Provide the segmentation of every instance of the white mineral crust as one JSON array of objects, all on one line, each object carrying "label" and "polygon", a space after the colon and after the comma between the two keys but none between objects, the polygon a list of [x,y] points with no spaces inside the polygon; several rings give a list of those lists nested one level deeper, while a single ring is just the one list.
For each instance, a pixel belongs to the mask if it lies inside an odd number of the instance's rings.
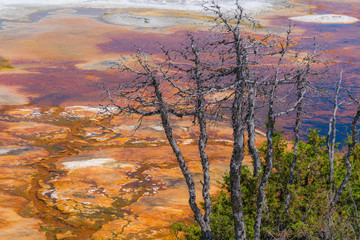
[{"label": "white mineral crust", "polygon": [[328,14],[323,14],[321,15],[307,15],[294,17],[290,18],[292,20],[304,22],[320,23],[335,24],[340,24],[353,23],[359,21],[359,19],[349,16],[344,15]]}]

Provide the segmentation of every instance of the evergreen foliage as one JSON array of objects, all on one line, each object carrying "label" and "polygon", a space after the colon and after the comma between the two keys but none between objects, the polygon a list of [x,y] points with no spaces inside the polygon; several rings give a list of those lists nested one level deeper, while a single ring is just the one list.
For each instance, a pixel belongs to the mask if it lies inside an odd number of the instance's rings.
[{"label": "evergreen foliage", "polygon": [[[288,185],[290,166],[293,155],[290,144],[286,141],[281,132],[277,132],[274,137],[274,167],[266,189],[266,202],[262,219],[261,239],[359,239],[359,221],[360,215],[358,211],[360,204],[360,146],[357,145],[350,159],[353,169],[350,181],[334,209],[329,209],[331,199],[346,173],[346,167],[339,152],[335,159],[334,185],[330,185],[328,176],[330,171],[325,137],[320,137],[318,131],[310,130],[307,142],[300,142],[298,152],[298,161],[293,185]],[[232,214],[230,196],[230,186],[229,175],[225,174],[221,183],[221,191],[212,197],[213,207],[211,218],[211,225],[214,240],[234,240]],[[242,181],[243,207],[247,234],[247,239],[251,239],[255,236],[253,227],[256,211],[256,199],[257,189],[261,176],[254,177],[248,166],[243,166],[241,178]],[[202,239],[200,228],[196,225],[186,226],[180,223],[173,227],[182,232],[185,239],[190,240]],[[285,200],[290,191],[291,199],[289,209],[285,210]],[[262,156],[266,156],[266,146],[262,146],[261,151]]]}]

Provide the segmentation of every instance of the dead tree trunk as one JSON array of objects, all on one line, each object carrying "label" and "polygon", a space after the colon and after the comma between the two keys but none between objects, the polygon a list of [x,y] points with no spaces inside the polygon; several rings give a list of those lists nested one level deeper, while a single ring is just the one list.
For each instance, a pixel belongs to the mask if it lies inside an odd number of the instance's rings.
[{"label": "dead tree trunk", "polygon": [[266,166],[258,188],[258,194],[256,203],[257,207],[254,228],[254,240],[260,240],[261,228],[261,224],[263,211],[263,207],[266,198],[265,189],[273,167],[274,150],[273,147],[273,137],[275,129],[275,125],[276,115],[274,111],[274,104],[276,99],[277,89],[280,82],[280,68],[284,59],[286,53],[290,44],[290,40],[291,26],[290,26],[287,32],[287,36],[285,44],[279,42],[281,49],[279,58],[273,79],[268,97],[268,107],[267,118],[268,118],[266,135],[267,139],[267,153],[265,161],[266,161]]},{"label": "dead tree trunk", "polygon": [[258,195],[256,204],[257,208],[255,221],[254,228],[254,240],[260,240],[260,233],[263,207],[265,200],[266,195],[265,194],[265,188],[272,170],[273,164],[273,158],[274,154],[273,149],[273,138],[275,122],[274,109],[273,111],[274,97],[274,91],[270,97],[268,115],[267,114],[268,119],[268,128],[266,133],[267,139],[267,145],[266,166],[260,184],[258,188]]},{"label": "dead tree trunk", "polygon": [[241,179],[241,174],[242,164],[245,154],[245,134],[244,136],[245,126],[244,115],[245,111],[244,107],[245,95],[245,90],[246,86],[244,76],[244,62],[246,57],[241,46],[241,40],[239,35],[234,34],[235,41],[236,65],[236,76],[234,82],[235,86],[235,94],[231,109],[232,115],[232,120],[233,136],[234,140],[233,149],[230,165],[230,177],[231,197],[234,220],[234,226],[235,236],[237,240],[241,240],[246,239],[246,233],[242,206]]},{"label": "dead tree trunk", "polygon": [[[136,114],[140,115],[140,120],[147,116],[160,115],[162,125],[168,141],[175,155],[187,185],[189,196],[189,204],[194,214],[195,219],[198,223],[201,229],[203,239],[208,240],[212,239],[210,223],[211,205],[210,197],[209,193],[210,185],[209,164],[205,149],[207,141],[205,106],[206,102],[201,88],[190,91],[186,90],[180,93],[181,89],[171,79],[175,77],[168,73],[173,71],[173,65],[170,64],[171,60],[169,55],[164,52],[165,56],[165,61],[158,63],[149,63],[147,58],[151,56],[138,49],[137,54],[132,58],[136,61],[133,67],[129,67],[125,62],[119,65],[122,71],[134,74],[134,81],[126,85],[120,87],[113,90],[114,94],[118,98],[116,102],[108,88],[106,89],[111,105],[116,107],[117,111],[114,115],[131,114]],[[196,201],[196,195],[195,184],[191,173],[186,165],[186,161],[177,143],[173,133],[173,128],[170,122],[169,113],[178,117],[187,116],[193,116],[197,118],[199,122],[200,131],[199,140],[199,148],[202,167],[203,165],[203,195],[205,203],[205,213],[204,216]],[[198,67],[195,63],[195,74],[186,81],[198,80],[198,87],[201,86],[200,72]],[[175,91],[177,90],[180,97],[173,99],[165,95],[169,87]],[[181,102],[183,98],[190,99],[189,103],[184,105]],[[169,85],[164,84],[169,83]]]},{"label": "dead tree trunk", "polygon": [[[293,155],[293,159],[290,166],[290,175],[288,185],[292,186],[294,181],[295,173],[295,169],[297,161],[298,155],[298,148],[300,140],[300,134],[299,134],[301,123],[301,116],[303,112],[303,105],[302,101],[300,101],[296,108],[296,115],[294,131],[294,135],[295,139],[294,140]],[[302,98],[304,86],[301,82],[301,76],[298,76],[297,83],[297,93],[296,93],[298,101]],[[285,210],[288,211],[290,204],[292,194],[290,189],[290,191],[285,200]]]},{"label": "dead tree trunk", "polygon": [[[353,119],[351,126],[351,139],[348,144],[348,148],[347,152],[343,158],[343,160],[345,163],[347,172],[339,187],[335,193],[331,201],[330,202],[328,209],[325,215],[328,219],[327,220],[329,223],[331,220],[331,213],[335,207],[337,202],[341,196],[346,186],[350,179],[352,170],[352,166],[350,161],[350,157],[352,156],[354,149],[357,143],[357,136],[358,132],[356,128],[360,117],[360,102],[352,97],[353,96],[350,96],[357,105],[357,111]],[[331,238],[331,229],[329,229],[329,230],[325,232],[325,239],[329,239],[329,234]]]},{"label": "dead tree trunk", "polygon": [[[311,75],[311,68],[310,70],[311,64],[315,61],[316,53],[316,48],[313,53],[314,54],[309,54],[304,58],[300,61],[297,61],[298,60],[297,56],[295,59],[297,64],[297,71],[295,77],[296,93],[296,97],[297,101],[295,105],[295,111],[296,113],[294,130],[294,135],[293,158],[290,167],[290,174],[288,183],[288,187],[294,185],[295,171],[298,158],[298,150],[300,139],[300,133],[299,133],[301,125],[301,120],[304,109],[303,108],[304,96],[307,89],[313,88],[307,78],[310,73]],[[288,211],[290,205],[292,194],[291,189],[290,189],[287,196],[285,200],[285,210]],[[305,63],[304,69],[300,69],[304,63]]]},{"label": "dead tree trunk", "polygon": [[[191,65],[190,69],[184,69],[172,63],[172,59],[168,51],[162,49],[170,63],[170,66],[183,72],[185,72],[186,82],[194,82],[196,87],[195,91],[184,91],[178,86],[174,82],[170,81],[170,84],[177,89],[184,98],[196,98],[194,116],[198,121],[200,133],[199,135],[198,144],[199,153],[201,161],[203,175],[202,190],[202,194],[204,202],[204,216],[196,205],[195,198],[197,194],[189,195],[194,197],[194,201],[190,198],[189,203],[195,215],[195,219],[199,223],[204,240],[211,240],[212,238],[210,222],[210,217],[212,209],[212,205],[210,197],[210,184],[209,161],[206,153],[207,137],[206,108],[205,93],[203,88],[202,69],[202,63],[200,58],[201,50],[193,35],[187,34],[190,41],[190,46],[186,47],[183,51],[179,51],[182,57],[190,61]],[[162,93],[159,85],[156,85],[156,78],[154,84],[156,97],[159,102],[161,119],[169,142],[178,159],[180,167],[186,180],[188,178],[187,175],[191,176],[187,168],[183,170],[181,162],[184,162],[183,157],[178,155],[180,151],[172,134],[172,129],[169,123],[166,109],[163,111],[160,109],[165,108],[164,102],[162,99]],[[191,185],[192,179],[191,182],[187,182],[189,190],[194,189]],[[170,79],[166,73],[162,72],[166,79]]]},{"label": "dead tree trunk", "polygon": [[261,171],[261,161],[260,157],[259,152],[255,144],[255,139],[256,135],[255,130],[255,96],[256,98],[255,89],[256,91],[255,83],[252,84],[254,85],[249,86],[248,93],[248,106],[247,121],[248,143],[248,149],[253,161],[253,173],[254,177],[257,177]]},{"label": "dead tree trunk", "polygon": [[234,83],[234,97],[231,109],[233,136],[234,141],[232,155],[230,165],[230,177],[231,199],[231,204],[233,213],[235,238],[237,240],[242,240],[246,239],[246,233],[242,205],[241,180],[241,174],[242,164],[245,153],[245,139],[244,132],[246,127],[244,118],[246,110],[245,109],[245,90],[246,86],[244,72],[244,68],[246,68],[247,53],[243,51],[247,49],[243,47],[244,41],[241,35],[240,30],[242,22],[245,18],[243,10],[240,6],[238,1],[236,1],[235,18],[231,19],[224,15],[216,1],[212,1],[212,6],[204,9],[213,13],[217,16],[218,23],[222,26],[226,36],[229,35],[231,39],[221,43],[227,46],[232,46],[228,53],[234,54],[235,66],[233,72],[235,76]]},{"label": "dead tree trunk", "polygon": [[334,169],[334,162],[336,134],[336,115],[340,104],[338,103],[339,93],[341,87],[342,81],[342,76],[343,72],[341,70],[339,81],[337,82],[334,100],[334,105],[332,115],[329,121],[329,128],[326,141],[328,150],[329,164],[330,168],[329,177],[329,182],[332,188],[333,183]]},{"label": "dead tree trunk", "polygon": [[237,89],[232,108],[232,122],[234,142],[233,149],[230,166],[230,174],[231,196],[232,206],[234,218],[235,234],[237,240],[246,239],[246,235],[245,228],[243,212],[242,208],[241,187],[241,175],[242,161],[244,157],[245,153],[244,135],[243,112],[242,100],[243,96],[243,91],[240,86]]},{"label": "dead tree trunk", "polygon": [[[197,89],[196,94],[197,101],[196,116],[198,120],[200,132],[198,145],[202,167],[203,174],[202,193],[204,201],[205,214],[203,218],[206,225],[210,226],[210,217],[212,209],[212,205],[210,197],[210,185],[209,162],[208,157],[205,150],[208,138],[207,129],[205,110],[206,100],[205,102],[203,87],[203,81],[201,77],[201,62],[199,56],[200,52],[196,45],[195,39],[190,35],[191,46],[191,50],[194,56],[194,65],[193,73],[195,80]],[[204,239],[206,235],[206,237],[210,237],[205,239],[211,239],[211,228],[207,232],[203,233]]]},{"label": "dead tree trunk", "polygon": [[246,239],[246,235],[244,219],[242,207],[241,178],[241,173],[242,165],[245,154],[245,137],[244,133],[245,129],[245,123],[244,119],[245,109],[244,107],[246,83],[245,82],[244,69],[247,63],[247,54],[243,51],[245,50],[241,45],[242,40],[237,29],[234,34],[235,44],[236,63],[235,94],[232,106],[232,122],[234,143],[230,166],[230,176],[231,194],[232,206],[234,217],[235,235],[237,240]]},{"label": "dead tree trunk", "polygon": [[181,151],[180,150],[173,135],[172,128],[170,124],[168,115],[168,111],[165,104],[158,80],[153,76],[152,82],[154,89],[160,112],[161,121],[167,138],[170,145],[172,149],[175,154],[179,164],[179,166],[185,179],[188,188],[189,196],[189,204],[194,214],[196,220],[200,225],[203,237],[204,240],[211,240],[212,238],[211,234],[211,230],[209,222],[205,221],[201,212],[197,205],[196,200],[196,196],[195,185],[191,174],[186,165],[186,163]]}]

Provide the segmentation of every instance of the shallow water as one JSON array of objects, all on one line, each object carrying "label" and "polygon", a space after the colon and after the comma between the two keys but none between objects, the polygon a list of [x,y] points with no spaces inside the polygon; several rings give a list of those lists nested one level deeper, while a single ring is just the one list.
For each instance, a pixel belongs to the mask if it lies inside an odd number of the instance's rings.
[{"label": "shallow water", "polygon": [[[354,105],[348,104],[349,100],[345,92],[348,88],[354,96],[360,96],[360,33],[360,21],[350,24],[336,24],[306,23],[294,21],[295,29],[295,39],[300,42],[299,47],[305,50],[312,50],[314,41],[324,53],[324,59],[335,60],[325,77],[319,77],[316,83],[317,86],[328,91],[328,93],[323,93],[323,96],[314,97],[308,108],[308,117],[303,126],[304,135],[306,135],[306,129],[311,128],[321,129],[322,134],[326,134],[328,129],[328,122],[332,108],[332,100],[327,97],[333,93],[336,82],[340,75],[341,69],[344,69],[343,79],[345,79],[341,96],[342,101],[346,101],[340,108],[338,112],[338,141],[347,138],[348,128],[354,114]],[[354,1],[341,1],[301,0],[296,2],[306,6],[298,15],[315,14],[339,14],[351,16],[360,19],[360,5]],[[282,15],[277,17],[271,17],[271,25],[277,26],[283,24],[287,20],[287,15]],[[288,127],[292,121],[287,121],[280,125],[291,132],[292,127]],[[289,16],[293,13],[289,12]]]}]

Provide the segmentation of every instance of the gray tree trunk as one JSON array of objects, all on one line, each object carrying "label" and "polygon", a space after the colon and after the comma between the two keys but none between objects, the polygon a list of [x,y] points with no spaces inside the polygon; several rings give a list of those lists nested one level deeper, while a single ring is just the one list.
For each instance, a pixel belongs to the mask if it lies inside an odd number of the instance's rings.
[{"label": "gray tree trunk", "polygon": [[196,83],[197,89],[197,107],[196,114],[199,124],[200,132],[198,145],[201,161],[203,174],[202,193],[204,201],[204,206],[205,212],[203,217],[205,224],[209,229],[202,233],[205,240],[206,239],[211,239],[212,237],[210,226],[210,217],[212,209],[212,205],[210,197],[210,185],[209,162],[208,157],[205,150],[207,143],[208,136],[207,133],[207,127],[205,111],[205,100],[203,94],[201,74],[200,67],[199,51],[194,45],[195,41],[191,36],[191,45],[192,51],[195,56],[194,62],[195,64],[195,73],[194,75]]},{"label": "gray tree trunk", "polygon": [[244,148],[245,148],[244,139],[244,128],[242,116],[243,106],[242,107],[243,90],[237,89],[234,100],[232,108],[232,123],[233,131],[234,143],[230,166],[230,174],[231,196],[232,207],[234,218],[234,227],[236,240],[241,240],[246,239],[246,235],[245,228],[243,212],[242,207],[241,184],[241,174],[242,162],[244,158],[245,153]]},{"label": "gray tree trunk", "polygon": [[275,71],[274,81],[273,81],[269,95],[268,106],[268,111],[267,115],[268,121],[266,136],[267,136],[267,147],[266,166],[265,170],[261,179],[259,187],[258,186],[257,208],[254,227],[254,240],[260,240],[261,226],[263,207],[266,197],[265,193],[265,189],[273,167],[273,158],[274,154],[273,147],[273,138],[275,126],[275,122],[276,116],[274,112],[274,102],[276,98],[276,93],[279,82],[280,67],[285,54],[286,53],[290,43],[289,37],[291,32],[291,28],[289,28],[287,32],[287,36],[286,43],[282,48],[281,55],[278,62],[277,67]]},{"label": "gray tree trunk", "polygon": [[[298,76],[297,83],[297,98],[298,104],[296,107],[296,117],[294,131],[294,137],[295,137],[294,141],[293,154],[293,158],[292,162],[290,166],[290,175],[288,185],[292,186],[294,181],[295,174],[295,170],[298,156],[298,148],[300,140],[300,134],[299,134],[301,123],[301,116],[303,112],[303,108],[302,106],[303,102],[302,100],[303,94],[302,92],[304,88],[303,84],[301,80],[301,76]],[[292,192],[290,191],[287,196],[285,200],[285,210],[288,211],[291,200]]]},{"label": "gray tree trunk", "polygon": [[166,136],[171,147],[176,156],[178,163],[186,182],[188,188],[189,196],[189,204],[194,214],[195,219],[199,223],[203,236],[203,240],[212,240],[211,233],[211,229],[209,223],[205,221],[201,212],[197,205],[196,200],[196,196],[195,185],[191,174],[186,165],[185,160],[180,149],[179,148],[173,135],[172,128],[169,121],[168,112],[160,89],[160,85],[157,79],[153,77],[152,82],[154,88],[156,99],[157,99],[160,112],[161,120]]},{"label": "gray tree trunk", "polygon": [[335,148],[336,134],[336,116],[339,105],[338,101],[340,88],[341,88],[342,78],[342,72],[341,72],[339,80],[337,83],[335,95],[334,100],[334,106],[333,110],[332,115],[329,122],[329,128],[327,136],[327,143],[329,162],[330,168],[329,177],[329,181],[330,185],[333,185],[334,167]]},{"label": "gray tree trunk", "polygon": [[275,119],[273,111],[273,101],[270,101],[269,107],[268,118],[268,127],[266,135],[267,135],[267,146],[266,167],[263,176],[262,176],[260,184],[258,190],[258,195],[256,204],[257,206],[256,216],[255,220],[254,229],[255,240],[260,240],[261,221],[262,221],[263,206],[266,198],[265,191],[266,186],[272,170],[273,164],[273,154],[274,156],[273,147],[273,137],[274,131]]},{"label": "gray tree trunk", "polygon": [[254,177],[257,177],[261,171],[261,161],[258,149],[256,148],[255,141],[256,136],[255,131],[255,86],[250,86],[248,92],[248,109],[247,120],[248,142],[248,149],[253,161],[253,173]]}]

